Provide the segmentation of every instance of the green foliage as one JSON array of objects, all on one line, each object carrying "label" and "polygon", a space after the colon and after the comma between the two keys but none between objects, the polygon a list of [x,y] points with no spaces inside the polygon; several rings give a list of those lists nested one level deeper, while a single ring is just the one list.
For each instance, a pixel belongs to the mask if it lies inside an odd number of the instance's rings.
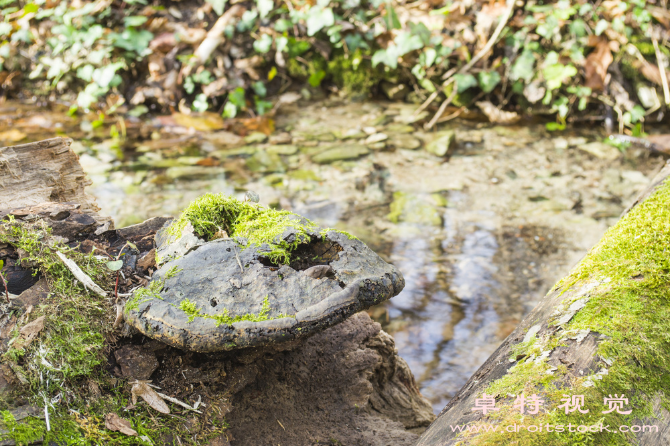
[{"label": "green foliage", "polygon": [[[253,0],[238,20],[228,26],[223,34],[245,53],[233,56],[233,62],[259,56],[263,62],[253,67],[259,76],[247,70],[223,70],[213,58],[184,78],[182,87],[193,110],[204,111],[214,104],[223,103],[223,117],[234,118],[245,112],[262,114],[273,108],[265,98],[268,91],[278,91],[278,81],[285,85],[287,75],[316,87],[335,84],[347,94],[364,97],[386,76],[410,85],[420,94],[441,90],[443,75],[468,63],[481,46],[479,37],[476,43],[464,40],[460,31],[433,25],[429,29],[420,18],[406,13],[407,4],[393,0],[282,3],[271,0]],[[575,111],[585,111],[590,104],[599,100],[599,92],[585,93],[585,60],[593,50],[589,38],[595,36],[618,42],[620,48],[614,60],[621,60],[623,74],[628,78],[647,83],[627,60],[635,50],[650,63],[658,64],[648,31],[655,20],[645,0],[637,0],[613,6],[588,2],[580,4],[569,0],[552,0],[543,3],[525,2],[522,13],[523,20],[510,20],[493,48],[479,64],[457,76],[458,93],[471,97],[505,91],[511,94],[504,101],[525,106],[525,86],[531,83],[548,91],[544,102],[562,118]],[[0,25],[0,69],[27,72],[34,94],[44,95],[69,89],[77,93],[76,105],[82,109],[94,108],[109,93],[128,93],[132,83],[122,82],[132,69],[134,77],[147,75],[147,57],[150,53],[152,13],[162,11],[159,7],[147,7],[147,0],[131,0],[121,9],[114,3],[110,9],[98,8],[94,1],[76,8],[67,0],[11,5],[2,12],[6,19]],[[218,97],[205,96],[202,88],[224,75],[232,89]],[[231,6],[227,0],[205,0],[214,9],[204,21],[210,25]],[[465,18],[474,18],[482,6],[482,2],[471,2],[458,9]],[[182,64],[189,64],[194,59],[192,46],[182,45],[176,57]],[[42,40],[32,33],[47,21],[54,23],[37,52],[34,47]],[[437,19],[446,18],[456,6],[451,3],[427,13]],[[624,124],[631,128],[642,119],[638,109],[623,114]],[[660,45],[660,52],[670,54],[665,45]]]}]

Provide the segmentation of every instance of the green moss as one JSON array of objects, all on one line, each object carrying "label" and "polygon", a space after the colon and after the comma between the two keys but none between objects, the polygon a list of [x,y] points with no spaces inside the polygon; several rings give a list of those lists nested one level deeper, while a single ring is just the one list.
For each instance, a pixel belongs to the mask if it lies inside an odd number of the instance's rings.
[{"label": "green moss", "polygon": [[[75,445],[143,445],[160,444],[169,435],[179,435],[183,445],[208,444],[209,440],[222,433],[226,427],[222,417],[218,420],[215,411],[198,427],[205,427],[196,435],[189,431],[193,426],[187,426],[181,417],[161,417],[145,405],[140,405],[131,411],[123,410],[130,405],[130,391],[103,369],[106,360],[107,340],[113,337],[112,329],[116,310],[111,300],[88,292],[62,263],[55,253],[62,252],[73,261],[103,289],[112,290],[114,273],[95,257],[74,251],[63,245],[49,240],[50,229],[41,222],[30,224],[10,220],[0,225],[0,241],[26,251],[27,259],[49,283],[50,296],[35,309],[27,323],[40,316],[45,316],[45,326],[36,339],[25,349],[10,349],[2,359],[28,384],[16,384],[11,391],[0,396],[0,409],[7,409],[13,400],[44,408],[44,400],[55,402],[48,406],[51,430],[47,432],[45,420],[31,417],[17,421],[11,413],[5,410],[0,416],[0,440],[12,440],[18,445],[32,444],[35,440],[44,439],[44,444]],[[132,437],[105,429],[104,415],[112,412],[128,420],[140,436]],[[156,297],[163,283],[154,281],[145,291],[140,291],[134,298]],[[102,390],[102,396],[91,399],[87,389],[92,381]],[[212,410],[216,403],[210,402],[205,410]]]},{"label": "green moss", "polygon": [[350,55],[340,54],[335,55],[328,63],[328,72],[330,77],[339,88],[342,89],[347,96],[357,98],[363,98],[369,96],[373,88],[383,80],[383,75],[372,67],[370,60],[371,55],[370,51],[362,52],[359,50]]},{"label": "green moss", "polygon": [[165,275],[165,280],[171,279],[172,278],[176,276],[178,272],[182,271],[182,268],[176,267],[178,266],[174,266],[168,270]]},{"label": "green moss", "polygon": [[280,314],[274,317],[269,316],[270,306],[267,295],[263,301],[261,311],[257,314],[249,314],[233,316],[231,317],[227,309],[224,310],[223,314],[211,315],[200,312],[200,310],[195,303],[187,299],[182,300],[178,308],[185,312],[188,316],[188,321],[192,322],[196,317],[200,317],[214,320],[217,326],[224,324],[225,325],[231,325],[236,322],[246,321],[257,322],[295,316],[284,314]]},{"label": "green moss", "polygon": [[[238,238],[245,238],[248,242],[248,246],[259,246],[266,243],[271,250],[262,254],[275,263],[290,263],[290,252],[294,250],[301,244],[310,242],[309,231],[317,230],[317,225],[309,220],[288,211],[277,210],[253,203],[245,202],[223,194],[213,194],[209,193],[200,197],[190,204],[174,222],[167,229],[168,234],[174,238],[178,238],[188,223],[193,224],[194,234],[207,240],[212,239],[217,232],[224,231],[231,237]],[[280,237],[288,227],[294,228],[297,234],[295,240],[290,243]]]},{"label": "green moss", "polygon": [[164,286],[164,281],[160,280],[154,280],[149,283],[148,287],[144,288],[140,288],[136,290],[131,298],[126,302],[125,309],[125,313],[127,314],[131,311],[137,310],[140,305],[153,299],[162,299],[160,293]]},{"label": "green moss", "polygon": [[[670,385],[670,267],[670,184],[666,183],[619,221],[566,278],[557,284],[557,289],[576,289],[595,282],[600,284],[589,292],[589,301],[563,328],[530,345],[514,347],[532,353],[509,370],[505,376],[489,385],[485,393],[503,398],[496,404],[502,409],[485,422],[499,422],[502,427],[513,424],[555,424],[592,425],[600,423],[615,427],[648,417],[654,417],[651,400],[659,396],[663,407],[670,408],[670,399],[666,392]],[[564,367],[550,373],[547,361],[532,355],[533,350],[549,351],[564,342],[572,334],[586,330],[599,334],[598,357],[608,359],[598,363],[608,372],[569,378]],[[590,432],[578,434],[553,434],[523,431],[514,435],[514,440],[521,445],[570,445],[577,444],[608,445],[629,444],[634,441],[633,435],[614,431]],[[547,411],[531,418],[511,409],[512,401],[507,395],[538,393],[542,395]],[[557,407],[566,393],[584,395],[588,413],[566,413]],[[605,414],[604,396],[625,394],[629,401],[630,416],[614,413]],[[486,432],[469,439],[469,444],[502,444],[510,434]]]}]

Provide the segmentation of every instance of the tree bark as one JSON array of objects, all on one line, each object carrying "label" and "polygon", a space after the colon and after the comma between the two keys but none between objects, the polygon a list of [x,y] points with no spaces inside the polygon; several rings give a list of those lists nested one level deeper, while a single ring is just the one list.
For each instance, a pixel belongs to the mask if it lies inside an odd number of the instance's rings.
[{"label": "tree bark", "polygon": [[51,139],[14,146],[0,148],[0,209],[14,209],[28,207],[47,202],[75,202],[81,204],[81,211],[92,214],[99,210],[93,197],[85,193],[84,189],[91,184],[79,163],[79,158],[70,147],[72,140],[68,138],[57,137]]},{"label": "tree bark", "polygon": [[[591,296],[606,293],[615,294],[617,287],[624,286],[614,282],[607,290],[598,286],[608,281],[594,282],[589,279],[573,283],[560,281],[504,341],[448,404],[421,437],[417,446],[443,446],[457,444],[491,444],[482,430],[463,433],[455,426],[495,424],[506,418],[494,418],[474,409],[479,398],[497,382],[515,372],[513,367],[528,359],[517,355],[519,344],[534,338],[557,339],[565,326],[584,306]],[[581,379],[608,367],[609,360],[604,363],[598,349],[599,345],[609,337],[592,330],[586,330],[574,339],[565,339],[548,350],[547,364],[555,368],[556,380],[564,385],[565,393],[583,393],[586,387]],[[670,413],[661,406],[660,393],[668,393],[668,388],[652,394],[639,391],[653,406],[654,417],[636,417],[636,421],[658,425],[658,432],[642,432],[635,435],[638,444],[651,445],[670,444]],[[647,187],[623,213],[623,217],[649,198],[656,190],[670,182],[670,162],[658,174]],[[530,380],[523,391],[526,395],[530,393],[544,394],[545,387]],[[512,406],[514,398],[511,394],[495,395],[497,407]],[[606,234],[594,250],[610,247],[620,242]],[[551,444],[547,433],[535,437],[525,444]],[[643,229],[651,232],[668,230],[651,226]],[[570,274],[578,272],[584,267],[581,261]],[[519,441],[513,435],[507,434],[510,442]],[[614,358],[614,361],[630,361],[630,358]],[[635,384],[631,382],[630,393],[634,393]],[[664,202],[659,206],[667,208],[670,203]],[[638,277],[631,277],[629,281],[642,280]],[[531,415],[526,415],[526,421],[530,423]],[[657,274],[666,273],[659,267]],[[505,425],[499,424],[499,430],[505,429]],[[639,296],[642,301],[647,296]],[[649,317],[644,313],[639,317]],[[623,258],[614,260],[627,261]]]}]

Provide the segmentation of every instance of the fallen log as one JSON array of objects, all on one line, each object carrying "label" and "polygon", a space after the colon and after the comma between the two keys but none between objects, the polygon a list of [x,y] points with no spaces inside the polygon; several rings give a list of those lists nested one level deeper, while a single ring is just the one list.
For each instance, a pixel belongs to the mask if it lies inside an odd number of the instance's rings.
[{"label": "fallen log", "polygon": [[557,283],[537,306],[470,379],[422,436],[418,446],[517,444],[534,445],[558,444],[636,444],[651,445],[670,444],[670,362],[670,220],[670,163],[639,196],[619,221],[567,276]]}]

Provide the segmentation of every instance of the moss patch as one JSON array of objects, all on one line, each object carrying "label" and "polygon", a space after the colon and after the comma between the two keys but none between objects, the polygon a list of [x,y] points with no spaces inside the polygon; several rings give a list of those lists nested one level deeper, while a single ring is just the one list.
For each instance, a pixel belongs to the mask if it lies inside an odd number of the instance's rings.
[{"label": "moss patch", "polygon": [[202,313],[195,303],[185,298],[178,307],[188,315],[188,321],[192,322],[196,317],[200,317],[214,320],[217,326],[222,324],[227,325],[231,325],[236,322],[247,321],[258,322],[283,318],[288,317],[296,317],[285,314],[280,314],[275,317],[269,316],[270,308],[268,297],[266,296],[263,302],[261,310],[258,314],[249,314],[233,316],[231,317],[227,309],[224,309],[223,314],[211,315]]},{"label": "moss patch", "polygon": [[[511,368],[506,375],[489,386],[485,393],[497,395],[499,410],[485,422],[501,423],[498,432],[481,433],[469,439],[469,444],[501,444],[512,437],[504,431],[506,425],[518,424],[609,425],[612,432],[556,433],[522,431],[514,435],[515,445],[572,445],[576,444],[603,445],[631,444],[634,440],[633,434],[617,431],[620,425],[641,424],[632,420],[653,416],[651,399],[660,395],[663,407],[670,408],[670,399],[666,393],[670,386],[670,250],[670,184],[666,183],[618,222],[567,277],[557,284],[557,289],[577,288],[595,281],[603,284],[590,291],[588,303],[562,329],[536,341],[532,346],[520,346],[531,354]],[[596,333],[601,337],[597,352],[599,357],[608,360],[598,362],[602,367],[598,376],[569,377],[565,368],[547,374],[550,365],[534,354],[551,350],[568,339],[569,335],[585,330]],[[546,411],[534,416],[524,416],[512,409],[512,400],[508,395],[527,395],[534,393],[542,394]],[[564,394],[584,394],[587,413],[564,413],[563,409],[558,409]],[[629,401],[630,415],[601,412],[608,409],[603,400],[610,395],[625,394]],[[461,436],[470,437],[475,434],[469,433]]]},{"label": "moss patch", "polygon": [[[262,254],[275,264],[288,264],[290,260],[290,253],[301,244],[310,242],[309,232],[316,230],[318,226],[311,221],[289,211],[277,210],[253,203],[241,201],[235,198],[222,194],[214,194],[208,193],[193,201],[167,229],[168,234],[175,239],[181,236],[183,230],[190,221],[196,235],[207,240],[215,238],[216,234],[224,231],[229,237],[246,239],[249,246],[259,246],[266,243],[271,250]],[[280,238],[287,228],[293,228],[296,232],[295,241],[289,242]],[[320,232],[325,237],[326,233],[333,229],[325,229]],[[349,238],[354,236],[345,233]]]},{"label": "moss patch", "polygon": [[[113,326],[116,310],[112,297],[104,298],[89,292],[78,282],[55,253],[61,252],[74,262],[101,287],[111,293],[115,273],[106,268],[103,261],[97,259],[91,254],[83,254],[50,239],[50,229],[41,222],[30,224],[10,220],[0,225],[0,242],[9,244],[28,253],[24,261],[30,263],[48,281],[50,293],[45,302],[36,307],[24,325],[41,316],[45,316],[45,326],[36,339],[24,349],[7,351],[2,362],[10,365],[23,382],[14,384],[11,393],[5,391],[0,398],[0,441],[12,440],[18,445],[26,445],[40,439],[46,444],[73,445],[142,445],[161,444],[170,436],[179,435],[183,445],[200,445],[221,434],[226,428],[222,418],[217,418],[217,413],[205,414],[206,422],[196,435],[188,428],[180,417],[165,417],[142,404],[130,411],[124,411],[130,404],[130,389],[121,381],[113,378],[103,369],[110,344],[114,339]],[[43,408],[48,405],[50,431],[44,419],[29,417],[17,421],[8,409],[19,404],[29,404]],[[104,416],[111,411],[128,420],[140,436],[130,437],[105,429]],[[163,287],[160,282],[144,294],[140,293],[140,299],[156,293]],[[93,384],[101,391],[102,395],[92,395],[89,390]],[[210,403],[205,410],[212,411],[217,403]]]}]

